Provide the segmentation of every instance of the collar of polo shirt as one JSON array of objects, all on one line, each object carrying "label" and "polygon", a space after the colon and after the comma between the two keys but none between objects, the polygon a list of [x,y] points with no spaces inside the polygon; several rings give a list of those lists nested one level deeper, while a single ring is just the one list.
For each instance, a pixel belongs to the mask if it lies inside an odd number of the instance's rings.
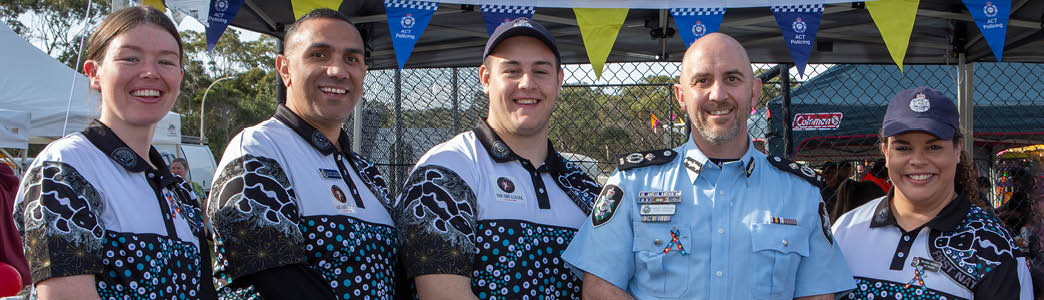
[{"label": "collar of polo shirt", "polygon": [[[522,160],[522,158],[513,152],[507,144],[491,129],[484,119],[483,120],[478,122],[474,129],[475,135],[492,159],[499,163],[503,163],[518,160]],[[556,171],[564,171],[566,168],[564,163],[564,159],[554,148],[549,138],[547,145],[548,145],[547,154],[544,163],[538,167],[537,171],[543,172]]]},{"label": "collar of polo shirt", "polygon": [[[325,156],[338,152],[337,147],[317,129],[308,123],[303,119],[284,105],[280,104],[277,108],[274,118],[284,123]],[[340,147],[340,151],[346,154],[350,152],[351,146],[350,139],[342,128],[339,132],[338,143]]]},{"label": "collar of polo shirt", "polygon": [[149,155],[149,159],[156,168],[150,167],[149,163],[143,158],[138,155],[117,136],[108,126],[96,119],[87,126],[83,132],[84,136],[96,147],[117,164],[131,172],[144,172],[148,171],[152,174],[159,176],[159,182],[161,186],[167,186],[175,183],[175,179],[164,161],[162,156],[155,147],[150,146]]},{"label": "collar of polo shirt", "polygon": [[[964,219],[967,215],[970,209],[970,203],[963,195],[959,194],[931,220],[920,227],[909,232],[917,231],[925,226],[941,232],[947,232],[956,228]],[[869,226],[873,228],[891,225],[899,227],[893,214],[890,209],[894,188],[882,199],[875,209],[874,214]],[[959,186],[956,190],[960,190]]]}]

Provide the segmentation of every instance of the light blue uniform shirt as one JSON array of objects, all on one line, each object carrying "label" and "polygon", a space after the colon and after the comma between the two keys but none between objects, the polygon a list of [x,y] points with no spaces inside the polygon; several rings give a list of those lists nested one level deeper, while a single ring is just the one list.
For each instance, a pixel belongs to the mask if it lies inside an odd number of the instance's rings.
[{"label": "light blue uniform shirt", "polygon": [[[640,299],[783,299],[840,292],[854,288],[854,280],[839,249],[826,234],[819,214],[821,199],[819,189],[804,178],[771,165],[768,158],[750,145],[740,160],[719,166],[710,162],[691,140],[676,149],[673,160],[664,164],[647,166],[616,172],[610,177],[599,201],[613,185],[624,193],[615,212],[607,221],[596,226],[589,217],[562,256],[573,266],[604,279]],[[644,192],[679,191],[681,197],[669,222],[643,222],[637,194]],[[672,242],[671,230],[677,230],[685,255]],[[799,165],[780,160],[799,173]],[[686,167],[686,159],[694,160],[700,167],[689,162],[690,169]],[[667,245],[672,249],[665,253]]]}]

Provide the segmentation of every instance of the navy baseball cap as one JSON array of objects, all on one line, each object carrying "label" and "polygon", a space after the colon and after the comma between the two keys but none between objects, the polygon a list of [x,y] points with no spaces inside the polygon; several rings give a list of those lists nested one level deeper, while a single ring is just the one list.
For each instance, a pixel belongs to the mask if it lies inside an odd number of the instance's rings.
[{"label": "navy baseball cap", "polygon": [[530,19],[525,17],[520,17],[513,20],[503,23],[496,28],[488,40],[482,58],[484,59],[503,41],[509,38],[517,36],[529,36],[537,39],[543,42],[554,54],[556,59],[556,63],[561,64],[560,52],[553,36],[546,28]]},{"label": "navy baseball cap", "polygon": [[921,131],[926,132],[944,140],[952,140],[955,132],[959,127],[959,115],[955,103],[948,97],[939,91],[928,87],[919,87],[899,92],[889,103],[883,122],[883,135],[888,137],[911,131]]}]

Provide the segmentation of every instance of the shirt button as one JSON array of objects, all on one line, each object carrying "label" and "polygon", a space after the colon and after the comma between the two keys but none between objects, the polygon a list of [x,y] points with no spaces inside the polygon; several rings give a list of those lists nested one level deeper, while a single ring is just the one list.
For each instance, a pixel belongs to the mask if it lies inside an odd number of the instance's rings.
[{"label": "shirt button", "polygon": [[789,245],[789,241],[785,239],[783,241],[782,239],[782,244],[784,247],[788,247]]},{"label": "shirt button", "polygon": [[904,253],[903,252],[899,252],[898,251],[897,256],[901,258],[904,257]]},{"label": "shirt button", "polygon": [[716,231],[721,235],[724,235],[725,231],[724,228],[720,228]]},{"label": "shirt button", "polygon": [[714,274],[718,277],[722,277],[723,276],[723,272],[719,270],[720,271],[718,271]]},{"label": "shirt button", "polygon": [[544,189],[542,188],[540,188],[539,191],[539,193],[543,194],[544,193]]},{"label": "shirt button", "polygon": [[653,242],[655,246],[661,246],[663,243],[663,241],[659,239],[655,239]]},{"label": "shirt button", "polygon": [[908,236],[904,236],[904,241],[909,241],[910,239],[910,237]]}]

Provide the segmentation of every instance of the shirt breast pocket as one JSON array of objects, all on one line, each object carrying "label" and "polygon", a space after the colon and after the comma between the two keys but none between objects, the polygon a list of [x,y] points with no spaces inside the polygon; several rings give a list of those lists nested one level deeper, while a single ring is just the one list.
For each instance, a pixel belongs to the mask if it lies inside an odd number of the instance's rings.
[{"label": "shirt breast pocket", "polygon": [[[683,227],[676,227],[671,224],[635,222],[633,227],[635,231],[633,245],[635,268],[634,276],[635,288],[647,294],[656,295],[662,298],[678,298],[684,294],[689,284],[689,271],[691,255],[683,255],[677,244],[673,243],[671,233],[674,228],[678,230],[678,242],[686,253],[691,250],[692,242],[691,229]],[[664,250],[669,247],[669,251]]]},{"label": "shirt breast pocket", "polygon": [[754,287],[753,294],[755,299],[792,299],[794,290],[798,267],[802,258],[809,256],[809,232],[807,228],[789,225],[769,224],[755,224],[751,234],[754,257],[753,265],[754,269]]}]

